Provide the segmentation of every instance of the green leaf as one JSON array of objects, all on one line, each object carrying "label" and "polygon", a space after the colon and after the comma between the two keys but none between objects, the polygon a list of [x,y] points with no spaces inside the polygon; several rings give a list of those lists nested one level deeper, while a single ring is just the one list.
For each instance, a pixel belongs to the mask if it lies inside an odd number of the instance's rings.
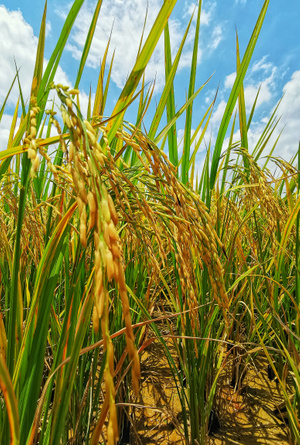
[{"label": "green leaf", "polygon": [[44,52],[45,43],[46,29],[46,20],[47,4],[47,0],[45,2],[44,11],[41,23],[36,58],[34,71],[32,84],[31,95],[32,96],[36,97],[38,92],[42,77],[43,72]]},{"label": "green leaf", "polygon": [[[100,116],[103,114],[105,103],[103,92],[103,87],[104,75],[107,57],[109,47],[110,43],[110,38],[107,44],[101,65],[99,75],[96,92],[95,97],[93,112],[93,117],[96,116]],[[111,70],[113,62],[113,57],[110,66],[110,70]],[[108,84],[109,82],[109,77],[108,79]]]},{"label": "green leaf", "polygon": [[154,140],[157,129],[159,125],[171,91],[172,91],[174,78],[177,71],[178,66],[182,52],[192,21],[192,17],[191,17],[184,35],[177,53],[173,64],[170,71],[164,88],[162,93],[155,113],[149,130],[148,135],[149,139]]},{"label": "green leaf", "polygon": [[84,0],[75,0],[64,23],[64,25],[57,43],[48,63],[41,81],[40,87],[38,93],[38,104],[44,109],[49,92],[49,85],[53,80],[58,67],[61,56],[69,35],[76,18],[83,4]]},{"label": "green leaf", "polygon": [[212,190],[216,180],[222,147],[231,117],[233,111],[244,79],[252,57],[253,53],[267,10],[270,0],[265,0],[251,37],[249,42],[233,86],[224,112],[217,137],[213,154],[210,179],[210,190]]},{"label": "green leaf", "polygon": [[89,29],[83,50],[77,75],[76,82],[75,80],[74,88],[78,88],[86,62],[90,49],[90,48],[95,31],[100,11],[102,4],[102,0],[98,0],[97,4],[95,8],[92,20]]},{"label": "green leaf", "polygon": [[8,92],[5,98],[2,106],[0,112],[0,122],[1,122],[4,111],[8,98],[13,87],[16,79],[17,78],[17,74],[16,74],[12,82]]},{"label": "green leaf", "polygon": [[[183,184],[187,184],[189,180],[190,153],[191,141],[192,115],[192,109],[193,105],[191,101],[186,110],[186,117],[183,148],[182,165],[181,179]],[[200,20],[202,4],[202,0],[199,0],[198,7],[197,21],[195,30],[194,43],[192,62],[191,67],[189,87],[188,96],[188,100],[194,93],[195,87],[196,73],[197,67],[198,47],[200,27]]]},{"label": "green leaf", "polygon": [[161,34],[176,3],[176,0],[166,0],[161,9],[154,23],[146,41],[138,56],[135,64],[124,87],[112,113],[112,115],[117,117],[108,123],[107,129],[108,135],[108,144],[112,141],[119,127],[125,113],[125,109],[130,102],[135,91],[141,79],[147,65],[153,53]]},{"label": "green leaf", "polygon": [[[246,111],[244,91],[243,82],[241,84],[239,95],[238,97],[239,109],[240,135],[241,135],[241,145],[248,153],[248,129],[247,124]],[[237,74],[240,69],[240,56],[239,47],[238,34],[236,29],[236,41],[237,63]],[[249,170],[249,161],[247,157],[243,155],[244,166],[246,170]]]},{"label": "green leaf", "polygon": [[[173,165],[177,167],[178,165],[178,151],[177,136],[176,121],[173,125],[169,130],[168,135],[169,158]],[[165,78],[167,82],[172,66],[171,53],[171,44],[170,40],[169,27],[167,22],[164,32],[164,39],[165,61]],[[175,107],[175,102],[174,83],[172,83],[169,94],[168,95],[166,107],[167,119],[167,123],[169,123],[176,112]]]},{"label": "green leaf", "polygon": [[[18,445],[19,443],[20,437],[19,418],[17,401],[15,395],[10,375],[3,356],[0,352],[0,386],[5,402],[6,406],[6,410],[8,417],[10,432],[10,445]],[[3,410],[3,406],[1,409]]]},{"label": "green leaf", "polygon": [[156,144],[161,140],[177,120],[180,116],[193,101],[204,87],[209,81],[211,79],[209,79],[188,99],[187,101],[178,111],[168,123],[160,132],[155,138],[154,141],[155,145]]}]

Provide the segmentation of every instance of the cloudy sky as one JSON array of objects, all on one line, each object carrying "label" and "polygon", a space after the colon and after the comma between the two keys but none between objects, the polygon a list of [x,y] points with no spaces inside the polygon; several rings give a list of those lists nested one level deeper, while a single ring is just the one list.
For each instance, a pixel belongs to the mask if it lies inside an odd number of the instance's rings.
[{"label": "cloudy sky", "polygon": [[[249,148],[254,147],[276,104],[283,97],[278,112],[281,118],[275,137],[285,128],[274,154],[289,160],[297,150],[300,136],[300,29],[298,21],[300,14],[300,0],[270,0],[270,4],[245,82],[246,108],[250,111],[259,86],[261,90],[249,135]],[[199,168],[210,136],[213,144],[235,76],[235,26],[239,34],[241,55],[245,50],[264,0],[203,0],[196,87],[200,87],[213,73],[212,79],[195,100],[193,128],[197,126],[219,87],[218,96],[206,141],[201,147],[198,159]],[[112,34],[109,59],[115,49],[114,67],[106,115],[111,112],[135,60],[138,49],[148,2],[147,34],[162,4],[161,0],[103,0],[96,32],[81,85],[83,107],[86,102],[90,88],[92,92],[96,89],[100,61],[103,56],[109,36]],[[15,62],[20,71],[21,84],[26,99],[29,95],[40,23],[44,6],[42,0],[0,0],[0,107],[3,102],[15,73]],[[83,47],[95,4],[94,0],[86,0],[68,42],[60,64],[56,80],[61,83],[70,85],[74,83]],[[45,54],[45,62],[51,55],[72,2],[65,0],[48,0],[47,31]],[[195,0],[178,0],[169,22],[172,46],[174,55],[179,46],[188,22],[196,6]],[[188,87],[193,37],[194,22],[182,55],[175,87],[176,105],[178,109],[183,105]],[[146,78],[150,83],[155,78],[157,99],[164,83],[163,44],[161,40],[147,70]],[[0,138],[1,150],[5,149],[9,126],[18,95],[16,87],[12,92],[0,125]],[[179,138],[184,126],[184,120],[178,122]],[[149,124],[146,117],[145,125]]]}]

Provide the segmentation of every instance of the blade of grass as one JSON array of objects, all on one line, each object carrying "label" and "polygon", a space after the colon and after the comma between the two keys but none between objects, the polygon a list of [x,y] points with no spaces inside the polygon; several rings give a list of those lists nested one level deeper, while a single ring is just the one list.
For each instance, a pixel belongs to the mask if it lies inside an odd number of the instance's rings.
[{"label": "blade of grass", "polygon": [[[248,153],[248,131],[246,114],[245,97],[244,92],[243,81],[241,84],[240,91],[238,96],[239,112],[239,118],[241,141],[241,145]],[[237,29],[236,30],[236,42],[237,64],[237,74],[240,69],[240,56],[239,43]],[[244,165],[245,169],[249,171],[249,161],[247,157],[243,156]],[[250,174],[246,172],[247,176]]]},{"label": "blade of grass", "polygon": [[[4,356],[0,352],[0,386],[6,405],[6,410],[8,417],[10,433],[10,445],[19,445],[20,435],[19,418],[17,401],[15,395],[12,384],[9,371],[4,360]],[[1,432],[0,437],[1,439]]]},{"label": "blade of grass", "polygon": [[117,115],[117,117],[111,121],[109,123],[107,127],[108,137],[108,143],[110,143],[114,137],[119,127],[124,115],[124,110],[130,101],[141,79],[145,69],[152,55],[161,34],[176,3],[176,0],[166,0],[161,9],[142,49],[137,58],[136,62],[130,75],[113,110],[112,115]]},{"label": "blade of grass", "polygon": [[0,112],[0,122],[1,122],[5,108],[6,104],[10,94],[15,82],[16,78],[17,78],[17,74],[16,74],[13,80],[6,96],[2,105]]},{"label": "blade of grass", "polygon": [[47,4],[47,0],[45,2],[43,15],[41,23],[38,44],[36,58],[34,70],[33,77],[31,92],[31,96],[36,97],[41,83],[43,71],[44,57],[45,38],[46,34],[46,22]]},{"label": "blade of grass", "polygon": [[[22,335],[20,323],[19,324],[17,314],[21,312],[18,308],[18,286],[20,262],[21,250],[20,244],[21,240],[21,235],[24,213],[25,209],[26,197],[29,179],[29,169],[32,162],[28,158],[27,154],[23,154],[22,161],[21,187],[19,196],[18,215],[18,219],[16,232],[16,236],[14,242],[14,254],[12,280],[10,294],[10,309],[9,318],[8,341],[9,346],[7,363],[9,370],[12,376],[14,367],[15,357],[18,351],[19,343],[16,339],[21,339]],[[43,55],[45,39],[46,19],[46,10],[47,2],[46,2],[40,30],[37,52],[36,62],[34,70],[32,85],[32,94],[35,95],[40,84],[43,64]]]},{"label": "blade of grass", "polygon": [[258,98],[261,90],[261,85],[260,85],[257,92],[253,105],[251,109],[251,111],[248,120],[247,125],[247,129],[249,130],[253,117],[254,113],[257,103]]},{"label": "blade of grass", "polygon": [[[222,119],[218,133],[213,154],[210,178],[210,189],[212,191],[216,180],[223,142],[225,138],[227,130],[240,90],[243,81],[250,63],[257,40],[261,30],[270,0],[265,0],[246,50],[243,58],[228,100]],[[209,196],[208,200],[209,204],[211,199]]]},{"label": "blade of grass", "polygon": [[[193,105],[191,101],[186,110],[186,118],[184,135],[184,139],[182,161],[181,181],[186,185],[189,181],[190,154],[191,140],[192,114]],[[194,43],[192,61],[190,74],[190,78],[188,94],[188,100],[193,96],[195,89],[196,72],[197,66],[198,51],[198,47],[200,27],[200,20],[202,4],[202,0],[199,0],[198,4],[198,8],[197,19],[194,38]]]},{"label": "blade of grass", "polygon": [[62,30],[54,50],[50,58],[41,81],[37,96],[38,105],[39,105],[43,111],[48,97],[49,91],[49,85],[53,80],[58,67],[59,62],[64,48],[73,25],[78,14],[83,4],[84,0],[75,0],[64,23]]},{"label": "blade of grass", "polygon": [[189,98],[186,102],[178,111],[168,123],[160,132],[155,138],[153,142],[156,144],[166,135],[169,130],[178,119],[180,116],[194,100],[207,83],[209,82],[210,78]]},{"label": "blade of grass", "polygon": [[98,0],[97,4],[94,11],[93,17],[91,21],[89,29],[83,50],[77,75],[76,80],[74,86],[77,89],[79,86],[83,71],[86,64],[87,59],[90,49],[91,45],[94,35],[99,15],[102,4],[102,0]]},{"label": "blade of grass", "polygon": [[[178,151],[177,138],[176,121],[173,126],[169,129],[168,134],[168,138],[169,158],[173,165],[177,167],[178,165]],[[171,45],[169,29],[168,23],[167,22],[164,32],[164,40],[165,62],[165,82],[169,77],[172,66],[171,51]],[[174,83],[172,83],[170,91],[167,100],[166,108],[167,118],[167,123],[169,123],[176,112],[175,109],[175,102]]]},{"label": "blade of grass", "polygon": [[171,91],[172,90],[174,78],[177,71],[178,65],[179,64],[182,52],[192,21],[192,17],[191,17],[184,35],[173,63],[171,69],[161,96],[149,130],[148,135],[149,139],[154,140],[159,125],[165,108]]},{"label": "blade of grass", "polygon": [[[109,40],[106,47],[100,69],[95,98],[92,116],[100,116],[103,114],[105,103],[103,103],[103,89],[104,75],[107,57],[107,55],[110,43],[110,38]],[[110,69],[111,69],[113,58],[111,62]]]}]

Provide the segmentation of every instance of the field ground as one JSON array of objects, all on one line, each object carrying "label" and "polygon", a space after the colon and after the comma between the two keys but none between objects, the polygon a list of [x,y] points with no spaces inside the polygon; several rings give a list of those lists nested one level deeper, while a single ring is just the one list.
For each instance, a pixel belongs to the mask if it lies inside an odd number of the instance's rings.
[{"label": "field ground", "polygon": [[[291,444],[288,429],[283,419],[273,413],[282,401],[279,388],[275,381],[269,381],[266,360],[258,360],[250,366],[245,376],[241,390],[235,390],[230,384],[230,377],[227,372],[221,377],[216,396],[216,404],[215,409],[218,414],[220,425],[219,430],[210,436],[207,443],[211,445],[225,445],[229,444],[252,445]],[[163,347],[157,342],[153,342],[141,356],[142,369],[141,398],[132,410],[131,419],[131,434],[130,443],[135,445],[146,444],[166,445],[171,444],[185,444],[183,428],[181,421],[181,407],[172,375],[163,353]]]}]

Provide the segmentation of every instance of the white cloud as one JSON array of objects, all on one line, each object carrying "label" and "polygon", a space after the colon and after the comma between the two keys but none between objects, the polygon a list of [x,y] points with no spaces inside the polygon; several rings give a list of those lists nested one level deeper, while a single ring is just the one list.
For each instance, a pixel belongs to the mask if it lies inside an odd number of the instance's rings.
[{"label": "white cloud", "polygon": [[[203,25],[209,25],[210,22],[212,17],[213,12],[216,6],[216,2],[209,2],[209,3],[204,6],[206,7],[202,7],[201,12],[200,24]],[[194,13],[193,18],[195,22],[197,18],[198,6],[198,2],[194,2],[188,3],[186,1],[185,6],[185,10],[184,17],[188,17],[189,19]]]},{"label": "white cloud", "polygon": [[[180,128],[177,132],[177,138],[178,150],[179,158],[182,156],[183,152],[183,147],[185,130]],[[191,156],[196,147],[197,142],[198,143],[203,130],[201,127],[190,148]],[[205,140],[205,136],[198,148],[197,153],[198,155],[206,149]],[[191,138],[193,138],[195,133],[195,129],[191,128]]]},{"label": "white cloud", "polygon": [[[261,88],[256,105],[256,109],[266,103],[274,104],[273,98],[275,93],[278,93],[278,68],[271,63],[267,63],[267,57],[264,57],[253,64],[247,75],[244,89],[245,97],[246,111],[249,114],[260,86]],[[224,84],[224,89],[220,94],[219,103],[217,104],[210,121],[210,126],[212,146],[214,146],[216,138],[227,103],[228,92],[233,86],[236,76],[236,71],[225,77]],[[252,121],[251,127],[248,133],[249,150],[252,151],[257,143],[269,119],[265,116],[256,121]],[[283,118],[281,121],[281,127],[275,130],[274,136],[270,141],[268,145],[269,149],[271,148],[277,137],[282,126]],[[238,129],[234,135],[233,142],[240,141],[240,133]],[[228,136],[224,142],[224,148],[228,147]],[[285,89],[291,92],[291,87],[286,86]],[[237,104],[232,114],[236,113]],[[290,156],[285,156],[285,160],[290,159]],[[224,98],[224,92],[226,95],[226,101]],[[292,89],[296,90],[294,84]],[[299,107],[299,116],[300,114],[300,105]],[[232,127],[229,124],[229,129]],[[238,121],[236,125],[238,128]],[[284,147],[279,144],[278,146]],[[285,122],[287,126],[289,125]]]},{"label": "white cloud", "polygon": [[10,129],[13,117],[7,114],[3,114],[1,121],[0,128],[0,151],[5,150],[7,149],[7,145],[10,131]]},{"label": "white cloud", "polygon": [[178,150],[179,160],[181,157],[183,152],[184,134],[184,129],[179,129],[177,132],[177,140]]},{"label": "white cloud", "polygon": [[231,87],[233,86],[236,76],[236,72],[233,72],[233,73],[225,77],[225,81],[224,83],[225,89],[233,88]]},{"label": "white cloud", "polygon": [[[286,161],[290,161],[297,151],[299,146],[300,138],[300,71],[295,71],[288,82],[282,87],[283,97],[276,114],[280,120],[271,137],[262,155],[267,156],[275,143],[282,130],[282,133],[274,151],[273,156],[282,158]],[[273,108],[268,117],[264,117],[257,121],[252,122],[251,126],[248,132],[248,140],[249,152],[253,151],[267,124],[271,115],[275,109]],[[212,117],[213,131],[213,140],[215,140],[216,134],[226,105],[226,101],[221,101]],[[268,89],[268,83],[272,81],[267,77],[266,85],[262,87],[261,93],[264,100],[270,100]],[[234,135],[233,142],[240,141],[240,134],[238,129]],[[228,144],[228,137],[224,142],[224,149]],[[274,173],[275,167],[270,164],[271,169]],[[266,86],[266,92],[263,91]],[[265,162],[262,159],[260,163]]]},{"label": "white cloud", "polygon": [[[30,93],[38,39],[34,34],[32,27],[25,21],[20,11],[11,11],[0,5],[0,103],[2,104],[8,92],[16,72],[14,58],[19,72],[20,81],[25,101],[28,101]],[[0,150],[6,149],[12,120],[12,116],[8,114],[3,114],[0,126]],[[57,71],[55,78],[55,82],[65,85],[71,85],[67,75],[59,65]],[[19,89],[16,81],[14,87],[10,94],[7,104],[9,106],[15,106],[17,102],[19,94]],[[52,27],[47,26],[49,32]],[[55,96],[51,93],[50,99]],[[44,68],[47,62],[45,59]]]},{"label": "white cloud", "polygon": [[[20,11],[8,11],[4,6],[0,6],[0,52],[1,56],[0,61],[0,102],[4,101],[16,72],[14,58],[19,69],[19,73],[21,81],[21,85],[26,98],[29,94],[31,84],[35,58],[35,53],[38,39],[34,35],[32,27],[25,21]],[[18,88],[14,88],[9,99],[9,103],[15,103],[19,94]]]},{"label": "white cloud", "polygon": [[46,24],[46,37],[49,37],[47,36],[51,35],[52,26],[50,21],[47,21]]},{"label": "white cloud", "polygon": [[[0,6],[0,101],[3,102],[6,96],[16,73],[15,62],[19,71],[20,82],[25,100],[28,100],[30,92],[34,67],[35,65],[36,51],[38,39],[34,34],[32,27],[25,21],[20,11],[9,11],[4,6]],[[59,65],[57,71],[55,78],[55,82],[70,86],[71,84],[66,74]],[[8,105],[15,105],[20,92],[16,82],[8,100]],[[49,23],[47,27],[49,33],[51,26]],[[47,62],[45,59],[44,68]]]},{"label": "white cloud", "polygon": [[200,178],[201,180],[201,175],[203,171],[205,161],[205,157],[207,156],[201,156],[201,159],[200,157],[196,159],[195,164],[195,172],[194,181],[194,185],[196,185],[196,180],[199,184]]},{"label": "white cloud", "polygon": [[271,75],[264,79],[262,82],[254,84],[250,84],[245,87],[245,92],[246,112],[250,112],[260,85],[261,88],[256,105],[256,109],[263,104],[268,102],[273,98],[273,93],[276,89],[276,85],[274,80],[277,72],[277,68],[273,67]]},{"label": "white cloud", "polygon": [[223,116],[226,106],[226,101],[222,100],[218,105],[211,118],[210,123],[213,129],[216,129],[219,125]]},{"label": "white cloud", "polygon": [[[112,73],[112,79],[119,88],[123,87],[134,65],[140,43],[146,11],[147,11],[147,18],[143,43],[145,41],[158,14],[161,6],[161,0],[151,0],[151,7],[147,10],[147,0],[133,0],[114,2],[106,0],[102,5],[95,33],[88,58],[87,65],[93,68],[98,68],[105,51],[109,37],[111,36],[110,50],[108,60],[116,49]],[[67,48],[76,60],[80,58],[93,13],[94,3],[90,0],[84,4],[82,12],[77,18],[71,38]],[[164,47],[163,38],[161,38],[146,69],[146,82],[155,80],[156,88],[160,89],[164,83]],[[170,35],[173,57],[176,53],[183,38],[184,29],[181,21],[171,18],[169,24]],[[194,24],[190,30],[182,55],[179,70],[191,64],[191,54],[193,41]],[[210,19],[210,13],[203,11],[203,21],[208,23]],[[193,10],[193,4],[186,5],[184,15],[191,7]],[[202,53],[199,49],[198,61],[200,61]]]},{"label": "white cloud", "polygon": [[289,161],[296,152],[300,141],[300,71],[295,71],[292,75],[290,80],[284,85],[283,90],[284,95],[278,109],[277,115],[282,117],[281,118],[276,134],[278,134],[281,128],[285,127],[277,147],[275,154],[284,158],[284,159]]},{"label": "white cloud", "polygon": [[269,56],[265,55],[259,61],[255,62],[252,68],[253,73],[254,72],[262,70],[266,72],[268,71],[272,71],[274,66],[271,62],[267,62],[268,57]]},{"label": "white cloud", "polygon": [[[261,88],[256,105],[256,109],[263,104],[269,102],[272,98],[275,91],[276,93],[277,86],[278,68],[272,63],[267,61],[268,56],[263,56],[260,60],[255,62],[251,68],[250,73],[250,80],[246,83],[245,88],[245,93],[246,109],[249,113],[253,104],[260,85]],[[261,75],[265,76],[261,81]]]},{"label": "white cloud", "polygon": [[[110,36],[111,34],[110,55],[114,49],[116,49],[112,79],[121,89],[134,64],[137,54],[142,33],[143,25],[147,8],[147,4],[145,0],[140,1],[136,0],[128,0],[126,5],[121,2],[103,2],[94,37],[87,62],[88,66],[96,68],[100,65],[100,61],[104,54]],[[84,4],[81,14],[77,17],[71,39],[72,44],[67,47],[71,51],[74,58],[79,59],[80,57],[92,17],[94,6],[90,0]],[[148,14],[146,29],[146,36],[150,29],[159,10],[159,0],[154,0],[151,4]],[[151,76],[152,81],[155,76],[155,66],[159,63],[162,53],[156,53],[150,66]],[[174,22],[171,32],[177,25]]]},{"label": "white cloud", "polygon": [[58,7],[54,9],[54,13],[60,18],[64,21],[65,21],[68,15],[68,13],[72,6],[73,2],[69,2],[69,3],[62,8],[63,7]]},{"label": "white cloud", "polygon": [[222,27],[218,25],[218,26],[215,27],[211,36],[211,42],[209,45],[209,46],[212,51],[216,50],[216,49],[220,43],[224,38]]},{"label": "white cloud", "polygon": [[205,99],[205,103],[208,105],[212,103],[215,98],[216,92],[215,90],[211,89],[206,92]]},{"label": "white cloud", "polygon": [[[259,88],[261,88],[256,105],[256,109],[265,103],[269,102],[272,98],[273,94],[277,87],[276,80],[278,69],[271,63],[266,62],[266,56],[265,56],[251,67],[249,74],[244,83],[244,90],[246,107],[246,111],[250,112]],[[232,88],[236,77],[236,72],[234,72],[225,77],[224,86],[226,90]],[[262,72],[261,73],[266,76],[261,81],[261,76],[258,76],[258,72]]]},{"label": "white cloud", "polygon": [[[87,116],[87,113],[89,101],[89,95],[85,93],[85,92],[81,90],[79,96],[80,106],[80,110],[84,118],[88,117]],[[92,94],[91,97],[91,110],[93,110],[93,107],[95,98],[95,94]]]},{"label": "white cloud", "polygon": [[200,24],[203,25],[209,25],[209,24],[211,20],[212,13],[212,9],[207,9],[209,10],[202,9],[201,11]]},{"label": "white cloud", "polygon": [[[71,86],[71,83],[65,71],[59,65],[56,72],[54,80],[55,83],[59,83],[65,86]],[[45,66],[47,62],[48,61],[45,61]]]}]

